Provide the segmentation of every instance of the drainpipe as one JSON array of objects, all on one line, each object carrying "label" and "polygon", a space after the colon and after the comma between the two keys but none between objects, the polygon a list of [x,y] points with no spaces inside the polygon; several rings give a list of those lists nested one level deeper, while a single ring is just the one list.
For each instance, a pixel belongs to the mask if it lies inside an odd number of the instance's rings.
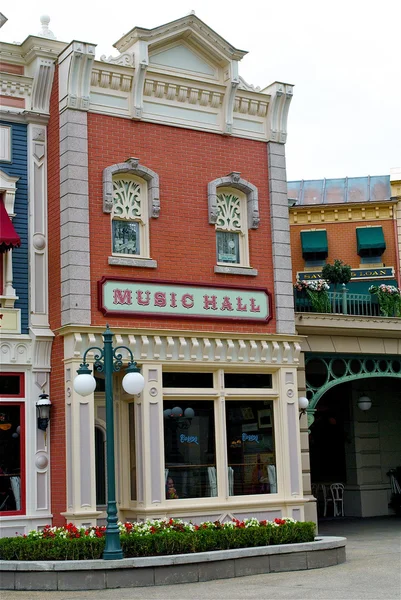
[{"label": "drainpipe", "polygon": [[[396,254],[396,271],[395,276],[397,280],[397,284],[399,288],[401,287],[400,270],[401,270],[400,265],[400,256],[401,248],[398,240],[397,217],[397,213],[398,203],[394,205],[393,220]],[[400,214],[401,212],[401,204],[400,206]]]}]

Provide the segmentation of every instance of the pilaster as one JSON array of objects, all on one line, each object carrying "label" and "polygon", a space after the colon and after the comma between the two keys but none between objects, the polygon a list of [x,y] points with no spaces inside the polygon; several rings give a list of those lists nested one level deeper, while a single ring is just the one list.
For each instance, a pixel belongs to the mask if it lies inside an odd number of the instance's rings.
[{"label": "pilaster", "polygon": [[95,461],[95,444],[94,437],[95,429],[94,394],[84,397],[76,393],[73,387],[73,381],[80,364],[80,360],[67,360],[65,364],[66,399],[66,466],[67,488],[67,509],[63,516],[78,526],[85,526],[96,525],[96,519],[101,514],[96,508]]},{"label": "pilaster", "polygon": [[163,448],[161,442],[163,438],[163,423],[162,368],[161,363],[151,365],[143,365],[142,372],[145,379],[145,388],[136,404],[136,447],[138,458],[138,477],[137,481],[138,497],[138,510],[144,507],[156,510],[165,500],[165,484],[162,472],[162,465],[164,461]]},{"label": "pilaster", "polygon": [[47,215],[47,153],[46,126],[34,124],[28,124],[29,164],[29,176],[30,180],[29,193],[30,217],[29,225],[30,229],[30,237],[32,241],[30,261],[30,326],[34,328],[43,328],[48,329],[49,325],[48,308],[48,246]]},{"label": "pilaster", "polygon": [[267,145],[269,177],[269,191],[270,197],[271,219],[273,265],[276,313],[277,333],[295,334],[295,322],[292,279],[292,270],[289,225],[285,155],[285,144],[270,142]]}]

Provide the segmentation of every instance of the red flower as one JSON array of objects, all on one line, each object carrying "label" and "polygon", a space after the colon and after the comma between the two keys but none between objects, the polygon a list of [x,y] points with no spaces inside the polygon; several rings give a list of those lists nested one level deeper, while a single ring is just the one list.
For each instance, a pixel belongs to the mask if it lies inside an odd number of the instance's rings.
[{"label": "red flower", "polygon": [[277,518],[275,520],[274,518],[274,522],[279,525],[283,525],[287,522],[283,519]]}]

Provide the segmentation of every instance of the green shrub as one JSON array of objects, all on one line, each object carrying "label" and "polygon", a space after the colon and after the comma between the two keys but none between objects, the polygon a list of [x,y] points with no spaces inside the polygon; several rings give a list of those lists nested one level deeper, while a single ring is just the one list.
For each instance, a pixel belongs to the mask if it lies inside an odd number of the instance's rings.
[{"label": "green shrub", "polygon": [[[177,519],[170,519],[165,521],[157,520],[134,524],[130,523],[119,524],[121,545],[125,557],[137,557],[182,554],[230,549],[293,543],[309,542],[314,540],[316,525],[312,522],[297,522],[290,519],[277,519],[273,522],[248,519],[241,522],[237,520],[228,523],[208,522],[195,526],[190,523],[185,523]],[[69,523],[65,528],[52,528],[48,526],[41,532],[32,532],[25,537],[4,538],[0,539],[0,560],[88,560],[101,558],[105,547],[105,528],[79,529]]]}]

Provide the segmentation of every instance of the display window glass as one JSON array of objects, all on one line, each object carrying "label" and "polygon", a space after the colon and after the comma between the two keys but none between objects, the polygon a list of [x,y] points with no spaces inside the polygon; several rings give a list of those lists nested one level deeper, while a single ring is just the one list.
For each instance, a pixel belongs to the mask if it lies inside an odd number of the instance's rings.
[{"label": "display window glass", "polygon": [[218,495],[216,465],[214,402],[210,400],[190,400],[186,401],[180,398],[179,400],[166,400],[163,405],[164,427],[165,470],[164,474],[166,499],[171,500],[194,498],[212,497]]},{"label": "display window glass", "polygon": [[24,454],[25,450],[24,427],[24,403],[0,402],[0,514],[4,515],[17,514],[22,514],[24,511],[24,504],[25,500],[24,495],[25,489]]},{"label": "display window glass", "polygon": [[228,400],[226,404],[226,423],[228,470],[228,487],[230,496],[277,493],[277,485],[274,428],[273,413],[273,402],[262,400]]}]

